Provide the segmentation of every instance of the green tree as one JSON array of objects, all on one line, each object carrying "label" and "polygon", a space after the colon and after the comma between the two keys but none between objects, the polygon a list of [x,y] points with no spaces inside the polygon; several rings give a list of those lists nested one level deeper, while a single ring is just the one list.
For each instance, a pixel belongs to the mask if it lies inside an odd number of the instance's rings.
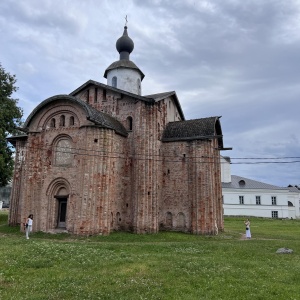
[{"label": "green tree", "polygon": [[10,145],[6,139],[9,136],[18,134],[18,128],[21,124],[21,120],[23,113],[22,109],[17,106],[18,99],[13,99],[12,96],[13,92],[16,92],[18,88],[15,85],[16,81],[16,77],[5,71],[5,70],[0,63],[0,186],[5,186],[9,181],[12,177],[14,164],[13,156],[13,151]]}]

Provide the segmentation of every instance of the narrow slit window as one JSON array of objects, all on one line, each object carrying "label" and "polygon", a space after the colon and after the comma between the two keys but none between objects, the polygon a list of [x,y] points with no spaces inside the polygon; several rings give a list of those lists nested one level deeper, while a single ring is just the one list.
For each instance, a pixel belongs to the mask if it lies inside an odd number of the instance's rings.
[{"label": "narrow slit window", "polygon": [[89,103],[89,98],[90,94],[88,89],[86,93],[87,99],[87,103]]},{"label": "narrow slit window", "polygon": [[98,101],[98,88],[95,88],[94,95],[94,103],[97,103]]},{"label": "narrow slit window", "polygon": [[115,75],[112,79],[112,87],[118,88],[117,87],[117,78]]},{"label": "narrow slit window", "polygon": [[132,131],[133,129],[133,120],[131,116],[130,116],[128,117],[127,118],[127,130]]}]

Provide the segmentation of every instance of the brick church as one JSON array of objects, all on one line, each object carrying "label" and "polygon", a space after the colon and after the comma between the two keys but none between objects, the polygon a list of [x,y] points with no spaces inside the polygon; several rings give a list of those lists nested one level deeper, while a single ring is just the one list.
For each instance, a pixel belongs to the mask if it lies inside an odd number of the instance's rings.
[{"label": "brick church", "polygon": [[64,230],[70,233],[81,235],[108,234],[114,231],[130,231],[136,233],[156,233],[162,230],[170,230],[188,232],[195,234],[214,234],[223,229],[223,215],[220,164],[220,152],[223,148],[223,138],[219,117],[210,117],[190,120],[186,121],[175,91],[142,96],[141,83],[145,75],[129,58],[134,46],[125,25],[123,35],[115,42],[120,59],[111,64],[104,72],[107,84],[89,80],[68,95],[56,95],[41,102],[28,117],[23,128],[24,135],[8,138],[17,150],[10,205],[9,224],[22,226],[28,214],[34,214],[33,231],[53,232]]}]

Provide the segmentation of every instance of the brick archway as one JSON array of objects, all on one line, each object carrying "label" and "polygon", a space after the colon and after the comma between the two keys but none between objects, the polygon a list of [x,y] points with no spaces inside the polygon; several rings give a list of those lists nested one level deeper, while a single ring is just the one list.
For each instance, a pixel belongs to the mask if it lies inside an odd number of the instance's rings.
[{"label": "brick archway", "polygon": [[70,209],[69,201],[71,188],[70,184],[66,179],[62,178],[57,178],[50,183],[46,193],[48,198],[48,214],[47,227],[48,231],[54,230],[58,228],[68,229],[68,228],[72,224],[68,224],[68,217],[71,213],[69,207]]}]

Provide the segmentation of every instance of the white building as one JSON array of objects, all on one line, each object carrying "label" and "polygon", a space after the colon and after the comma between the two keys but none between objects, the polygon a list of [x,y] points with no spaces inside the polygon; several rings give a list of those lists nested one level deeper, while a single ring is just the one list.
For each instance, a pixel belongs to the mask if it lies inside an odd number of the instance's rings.
[{"label": "white building", "polygon": [[230,157],[221,157],[222,190],[223,200],[224,215],[237,216],[249,216],[273,218],[300,218],[299,204],[300,200],[300,191],[295,187],[287,187],[285,188],[272,185],[235,175],[231,175],[230,162]]}]

